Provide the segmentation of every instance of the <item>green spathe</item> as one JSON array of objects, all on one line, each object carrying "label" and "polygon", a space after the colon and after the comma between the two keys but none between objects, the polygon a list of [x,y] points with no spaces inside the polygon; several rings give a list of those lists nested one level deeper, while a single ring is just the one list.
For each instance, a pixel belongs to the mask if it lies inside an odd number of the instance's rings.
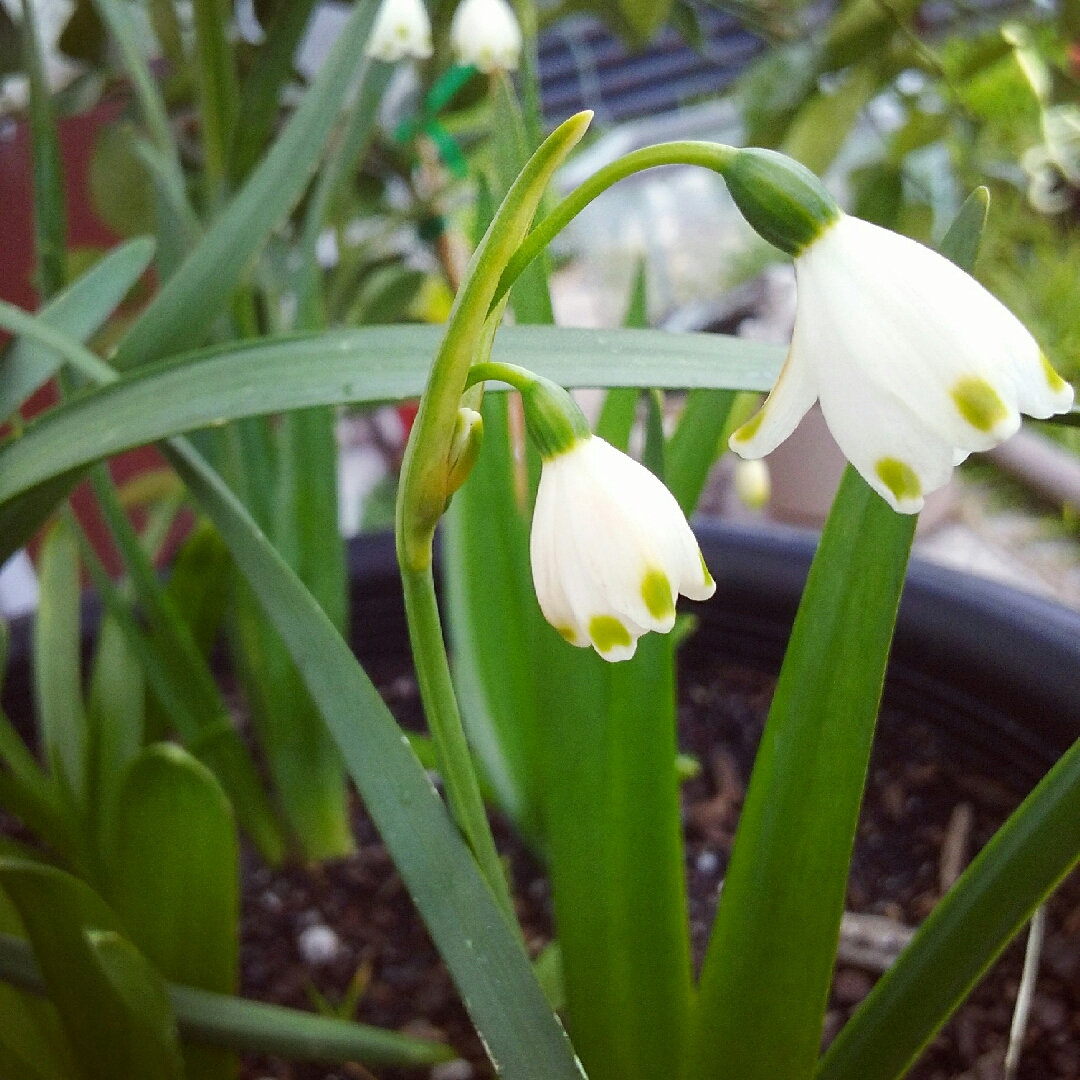
[{"label": "green spathe", "polygon": [[802,164],[782,154],[767,149],[750,148],[739,150],[721,171],[734,201],[746,220],[767,242],[793,256],[798,256],[840,216],[839,208],[820,180]]},{"label": "green spathe", "polygon": [[545,378],[536,375],[532,384],[521,390],[526,426],[543,459],[548,460],[572,449],[575,445],[591,436],[588,423],[577,404],[566,390]]},{"label": "green spathe", "polygon": [[473,366],[468,377],[468,387],[487,380],[503,381],[520,392],[527,429],[543,459],[547,461],[571,450],[577,444],[590,438],[592,433],[587,420],[578,405],[567,391],[550,380],[519,366],[487,361]]}]

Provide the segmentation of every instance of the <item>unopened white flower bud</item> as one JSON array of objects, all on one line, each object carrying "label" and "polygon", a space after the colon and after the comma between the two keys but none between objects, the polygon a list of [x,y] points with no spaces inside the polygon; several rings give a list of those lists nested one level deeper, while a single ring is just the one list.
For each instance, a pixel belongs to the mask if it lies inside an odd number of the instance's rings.
[{"label": "unopened white flower bud", "polygon": [[735,488],[737,496],[744,506],[752,510],[759,510],[768,503],[771,493],[771,484],[769,468],[765,461],[759,459],[738,461],[735,470]]},{"label": "unopened white flower bud", "polygon": [[458,413],[448,458],[449,471],[448,478],[448,494],[453,494],[464,484],[477,460],[482,446],[483,436],[483,419],[480,413],[468,407],[460,407]]}]

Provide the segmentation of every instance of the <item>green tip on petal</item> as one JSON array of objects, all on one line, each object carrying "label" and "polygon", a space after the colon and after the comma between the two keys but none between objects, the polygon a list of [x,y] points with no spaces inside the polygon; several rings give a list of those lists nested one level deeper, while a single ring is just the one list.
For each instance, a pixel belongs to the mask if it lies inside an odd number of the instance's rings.
[{"label": "green tip on petal", "polygon": [[658,620],[666,620],[674,614],[674,605],[670,583],[666,575],[662,570],[651,569],[646,572],[643,580],[641,592],[646,607],[652,617]]},{"label": "green tip on petal", "polygon": [[1056,371],[1052,366],[1046,356],[1040,352],[1040,358],[1042,369],[1048,385],[1055,394],[1060,392],[1065,389],[1067,385],[1065,381]]},{"label": "green tip on petal", "polygon": [[736,430],[732,438],[738,442],[749,442],[757,433],[763,421],[765,413],[764,405],[758,412]]},{"label": "green tip on petal", "polygon": [[710,586],[714,585],[715,583],[706,563],[703,554],[699,551],[699,556],[701,567],[703,573],[705,585]]},{"label": "green tip on petal", "polygon": [[578,645],[576,632],[573,627],[565,626],[555,626],[554,628],[565,641],[572,645]]},{"label": "green tip on petal", "polygon": [[589,636],[597,650],[603,655],[618,647],[629,647],[632,643],[632,638],[626,627],[617,619],[611,616],[594,616],[589,623]]},{"label": "green tip on petal", "polygon": [[1008,409],[994,388],[983,378],[975,376],[961,378],[950,391],[953,400],[964,419],[976,430],[987,433],[1008,417]]},{"label": "green tip on petal", "polygon": [[892,493],[898,502],[913,501],[919,499],[922,494],[921,485],[917,475],[907,464],[895,458],[884,458],[877,462],[875,470],[879,478]]}]

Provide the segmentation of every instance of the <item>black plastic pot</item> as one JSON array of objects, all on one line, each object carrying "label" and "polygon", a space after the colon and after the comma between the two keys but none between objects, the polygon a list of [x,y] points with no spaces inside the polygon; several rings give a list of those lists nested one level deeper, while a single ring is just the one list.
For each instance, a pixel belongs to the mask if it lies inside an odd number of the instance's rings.
[{"label": "black plastic pot", "polygon": [[[1032,595],[914,559],[907,577],[886,684],[886,703],[945,730],[957,751],[990,768],[1001,781],[1021,793],[1034,784],[1080,733],[1080,614]],[[701,627],[684,649],[703,659],[709,655],[768,671],[778,669],[817,542],[816,534],[806,530],[755,527],[698,522],[700,545],[719,588],[709,603],[692,605]],[[408,650],[408,636],[391,535],[362,536],[348,545],[352,613],[351,645],[363,663],[379,668]],[[24,732],[31,728],[29,659],[32,619],[22,619],[13,624],[11,661],[3,695],[4,709]],[[84,628],[89,634],[96,623],[97,604],[89,597],[84,607]]]}]

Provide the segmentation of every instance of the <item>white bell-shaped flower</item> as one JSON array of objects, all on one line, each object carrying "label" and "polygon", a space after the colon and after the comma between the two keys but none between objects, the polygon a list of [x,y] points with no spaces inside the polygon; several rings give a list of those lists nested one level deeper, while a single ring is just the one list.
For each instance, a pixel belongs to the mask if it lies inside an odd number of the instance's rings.
[{"label": "white bell-shaped flower", "polygon": [[430,20],[423,0],[383,0],[376,17],[366,48],[366,55],[390,63],[394,63],[406,57],[421,59],[429,58],[433,53]]},{"label": "white bell-shaped flower", "polygon": [[472,65],[484,73],[500,70],[513,70],[517,68],[522,47],[522,33],[513,9],[505,0],[462,0],[454,14],[451,26],[451,39],[460,64]]},{"label": "white bell-shaped flower", "polygon": [[680,593],[694,600],[705,600],[716,591],[694,536],[676,499],[659,479],[640,464],[594,435],[576,440],[570,448],[544,459],[531,530],[531,563],[535,589],[544,617],[572,644],[583,647],[590,645],[607,661],[627,660],[635,654],[637,639],[647,631],[670,632],[675,622],[675,600]]},{"label": "white bell-shaped flower", "polygon": [[1032,336],[1012,313],[969,275],[937,253],[911,239],[838,212],[814,239],[795,253],[798,300],[792,343],[780,376],[762,409],[730,437],[731,448],[745,458],[762,458],[788,437],[816,399],[840,448],[866,481],[897,511],[913,514],[922,508],[925,495],[947,483],[953,467],[973,451],[987,450],[1013,434],[1020,427],[1022,412],[1039,419],[1070,410],[1074,389],[1054,371]]}]

